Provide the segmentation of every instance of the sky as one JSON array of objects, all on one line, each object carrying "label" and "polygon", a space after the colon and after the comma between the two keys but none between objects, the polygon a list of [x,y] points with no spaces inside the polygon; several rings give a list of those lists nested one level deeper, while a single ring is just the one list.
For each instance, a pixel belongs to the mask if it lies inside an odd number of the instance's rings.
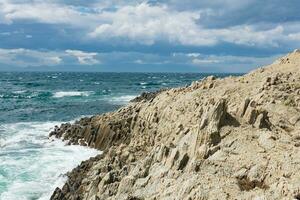
[{"label": "sky", "polygon": [[261,66],[272,63],[277,58],[300,47],[300,0],[294,0],[170,0],[151,0],[147,1],[135,0],[0,0],[0,71],[94,71],[117,72],[246,72]]}]

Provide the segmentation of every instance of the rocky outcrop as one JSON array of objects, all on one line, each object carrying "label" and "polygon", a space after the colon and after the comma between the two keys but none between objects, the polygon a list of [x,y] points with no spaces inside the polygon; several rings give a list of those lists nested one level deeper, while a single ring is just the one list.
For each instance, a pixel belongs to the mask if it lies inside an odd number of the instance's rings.
[{"label": "rocky outcrop", "polygon": [[162,89],[152,92],[144,92],[140,95],[131,100],[130,102],[137,102],[146,101],[150,101],[154,99],[158,94],[164,91],[166,91],[166,89]]},{"label": "rocky outcrop", "polygon": [[128,105],[114,112],[82,119],[72,124],[64,124],[57,128],[49,135],[66,140],[70,144],[86,145],[104,151],[101,155],[84,162],[68,174],[68,182],[61,188],[57,188],[50,199],[56,200],[69,199],[87,199],[91,200],[114,199],[224,199],[300,199],[300,152],[300,54],[297,50],[269,66],[261,68],[241,77],[229,77],[221,79],[212,76],[193,83],[189,86],[161,91],[154,94],[145,94]]}]

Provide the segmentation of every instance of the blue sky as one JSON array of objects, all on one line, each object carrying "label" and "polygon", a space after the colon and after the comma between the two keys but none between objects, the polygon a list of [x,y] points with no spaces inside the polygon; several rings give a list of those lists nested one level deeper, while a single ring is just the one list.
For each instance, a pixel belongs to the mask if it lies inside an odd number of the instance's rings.
[{"label": "blue sky", "polygon": [[0,71],[18,70],[39,71],[134,71],[142,72],[147,71],[158,72],[162,71],[175,72],[246,72],[257,67],[270,63],[275,59],[295,49],[300,47],[300,0],[242,0],[204,0],[200,1],[188,0],[153,0],[147,1],[131,0],[6,0],[0,0]]}]

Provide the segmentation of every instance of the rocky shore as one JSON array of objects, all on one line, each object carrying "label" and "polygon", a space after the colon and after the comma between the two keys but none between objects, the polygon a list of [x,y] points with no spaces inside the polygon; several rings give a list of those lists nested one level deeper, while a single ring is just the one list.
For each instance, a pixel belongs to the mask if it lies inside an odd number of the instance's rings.
[{"label": "rocky shore", "polygon": [[262,67],[241,77],[228,77],[223,79],[208,77],[201,81],[193,82],[190,86],[166,90],[151,94],[144,94],[126,106],[114,112],[82,119],[72,124],[63,124],[55,129],[50,135],[67,141],[71,144],[84,145],[101,150],[103,154],[85,161],[71,172],[67,174],[68,180],[64,186],[55,190],[51,198],[53,200],[71,200],[84,199],[93,200],[116,199],[120,200],[165,199],[184,199],[188,200],[197,199],[300,199],[300,53],[298,49],[275,62],[271,66]]}]

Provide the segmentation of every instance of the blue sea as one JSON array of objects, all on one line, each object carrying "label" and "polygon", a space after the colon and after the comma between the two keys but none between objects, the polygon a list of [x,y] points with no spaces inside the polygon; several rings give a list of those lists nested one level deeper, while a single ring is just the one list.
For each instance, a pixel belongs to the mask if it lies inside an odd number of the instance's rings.
[{"label": "blue sea", "polygon": [[[77,146],[68,146],[60,140],[48,140],[48,134],[54,126],[66,122],[71,122],[84,116],[89,116],[115,110],[143,92],[156,90],[164,88],[183,86],[195,80],[199,80],[211,74],[173,73],[71,73],[65,72],[61,73],[47,72],[0,72],[0,200],[25,200],[48,199],[56,187],[62,186],[66,179],[64,174],[77,166],[80,162],[101,153],[93,149]],[[222,78],[230,74],[213,74]]]}]

